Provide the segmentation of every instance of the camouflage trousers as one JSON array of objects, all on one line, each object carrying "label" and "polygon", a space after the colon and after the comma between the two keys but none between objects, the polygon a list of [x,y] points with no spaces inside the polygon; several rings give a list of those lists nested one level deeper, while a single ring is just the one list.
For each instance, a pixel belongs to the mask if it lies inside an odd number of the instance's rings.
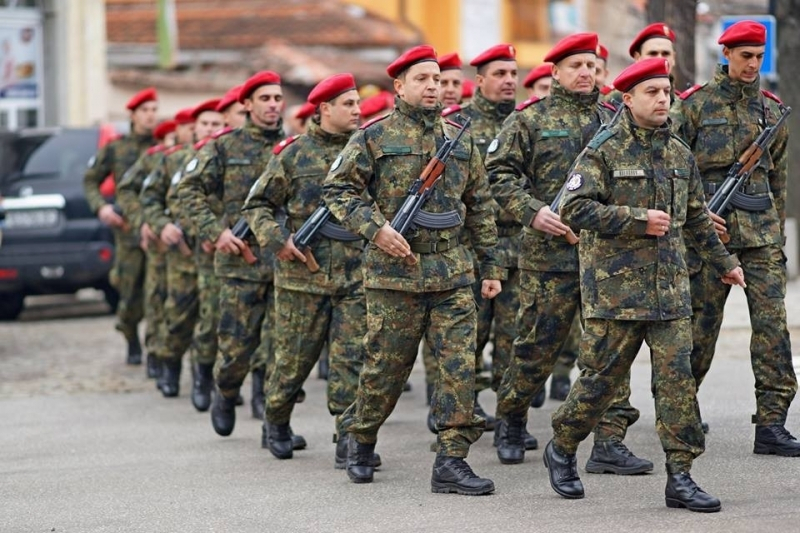
[{"label": "camouflage trousers", "polygon": [[329,371],[327,385],[327,407],[332,416],[341,414],[355,399],[359,376],[364,358],[363,338],[366,332],[366,310],[363,288],[360,284],[349,293],[338,295],[321,295],[280,288],[275,289],[275,367],[266,388],[266,419],[271,423],[284,424],[289,422],[297,394],[316,363],[325,343],[328,343]]},{"label": "camouflage trousers", "polygon": [[578,358],[582,331],[580,316],[577,314],[571,326],[567,340],[560,352],[552,373],[553,377],[565,377],[569,378],[571,372]]},{"label": "camouflage trousers", "polygon": [[167,281],[166,260],[165,255],[153,250],[146,253],[146,269],[144,287],[144,297],[146,304],[144,308],[144,317],[146,321],[145,338],[145,347],[148,354],[157,358],[165,357],[168,351],[167,343],[169,334],[167,330],[165,316],[165,306],[167,295]]},{"label": "camouflage trousers", "polygon": [[393,411],[416,358],[420,341],[425,337],[438,361],[439,370],[433,407],[438,430],[437,451],[440,455],[467,457],[470,445],[482,435],[485,421],[474,414],[475,345],[476,307],[470,286],[438,292],[418,293],[366,288],[367,326],[365,361],[361,372],[355,401],[340,418],[339,430],[353,434],[359,443],[373,443],[377,441],[378,430]]},{"label": "camouflage trousers", "polygon": [[704,435],[701,428],[694,379],[691,372],[691,320],[687,318],[668,321],[623,321],[586,318],[580,353],[581,374],[571,389],[567,399],[552,416],[555,446],[562,452],[574,455],[580,442],[586,438],[614,400],[620,388],[629,378],[631,366],[644,341],[650,347],[652,370],[652,389],[655,397],[656,429],[666,456],[667,472],[689,472],[694,458],[704,452]]},{"label": "camouflage trousers", "polygon": [[144,308],[145,253],[137,244],[131,243],[129,236],[121,236],[119,232],[115,231],[115,252],[114,263],[110,275],[110,284],[119,292],[119,301],[116,314],[117,318],[116,329],[123,333],[128,342],[137,336],[137,327],[144,314]]},{"label": "camouflage trousers", "polygon": [[199,364],[215,364],[218,348],[217,333],[219,318],[219,297],[220,285],[219,280],[214,271],[213,254],[207,254],[199,248],[194,252],[197,269],[197,283],[199,294],[199,312],[194,331],[194,352],[195,362]]},{"label": "camouflage trousers", "polygon": [[[497,418],[502,420],[512,415],[525,419],[532,399],[544,385],[551,373],[558,356],[568,338],[571,325],[580,311],[580,297],[579,274],[575,272],[551,272],[520,270],[520,306],[517,318],[517,329],[519,333],[513,344],[513,357],[503,377],[498,393]],[[640,413],[629,404],[630,382],[622,380],[617,394],[598,428],[595,440],[623,439],[628,427],[637,421]]]},{"label": "camouflage trousers", "polygon": [[167,357],[173,359],[181,359],[192,344],[193,332],[197,321],[199,308],[199,293],[197,285],[197,270],[193,257],[185,257],[179,251],[170,250],[167,254],[167,278],[168,296],[165,308],[169,338],[168,346],[169,350]]},{"label": "camouflage trousers", "polygon": [[[785,425],[788,411],[797,391],[797,380],[792,361],[792,353],[788,329],[785,303],[786,289],[786,257],[778,245],[731,250],[740,260],[747,284],[745,291],[752,331],[750,343],[751,363],[755,380],[756,412],[754,420],[757,425]],[[689,249],[690,278],[693,313],[693,347],[691,357],[693,374],[699,387],[710,367],[720,331],[725,303],[731,287],[722,283],[714,271],[701,263],[695,252]]]},{"label": "camouflage trousers", "polygon": [[234,278],[219,278],[220,288],[219,294],[220,314],[218,326],[218,352],[214,370],[214,374],[217,386],[223,396],[231,398],[236,396],[250,369],[264,368],[266,381],[274,365],[274,355],[272,339],[272,328],[274,321],[274,287],[272,282],[251,281]]}]

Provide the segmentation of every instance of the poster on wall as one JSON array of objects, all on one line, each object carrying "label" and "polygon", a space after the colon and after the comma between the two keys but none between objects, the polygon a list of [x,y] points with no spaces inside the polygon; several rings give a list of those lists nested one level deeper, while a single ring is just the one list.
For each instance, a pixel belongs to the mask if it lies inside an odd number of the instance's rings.
[{"label": "poster on wall", "polygon": [[0,99],[35,99],[40,97],[39,77],[40,73],[39,51],[41,44],[41,39],[38,28],[32,24],[23,24],[7,25],[0,23]]}]

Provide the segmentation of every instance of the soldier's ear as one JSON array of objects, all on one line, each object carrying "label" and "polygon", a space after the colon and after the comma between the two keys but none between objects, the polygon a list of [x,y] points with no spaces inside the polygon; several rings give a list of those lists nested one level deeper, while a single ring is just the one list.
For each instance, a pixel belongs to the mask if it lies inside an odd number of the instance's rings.
[{"label": "soldier's ear", "polygon": [[730,61],[731,49],[726,46],[723,46],[722,53],[726,60]]},{"label": "soldier's ear", "polygon": [[404,81],[399,78],[395,78],[393,81],[393,85],[395,92],[399,95],[397,96],[403,97],[404,95]]}]

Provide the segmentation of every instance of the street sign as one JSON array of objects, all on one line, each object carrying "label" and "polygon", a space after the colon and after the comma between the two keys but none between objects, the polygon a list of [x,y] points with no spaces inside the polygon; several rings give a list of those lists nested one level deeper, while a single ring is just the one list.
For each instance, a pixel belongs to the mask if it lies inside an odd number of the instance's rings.
[{"label": "street sign", "polygon": [[[765,77],[775,77],[777,73],[777,25],[775,17],[771,15],[752,15],[750,16],[725,16],[720,18],[721,24],[721,29],[720,34],[726,30],[735,23],[742,20],[751,20],[761,23],[767,28],[764,60],[760,70],[760,74]],[[720,59],[723,64],[728,64],[722,54],[720,47]]]}]

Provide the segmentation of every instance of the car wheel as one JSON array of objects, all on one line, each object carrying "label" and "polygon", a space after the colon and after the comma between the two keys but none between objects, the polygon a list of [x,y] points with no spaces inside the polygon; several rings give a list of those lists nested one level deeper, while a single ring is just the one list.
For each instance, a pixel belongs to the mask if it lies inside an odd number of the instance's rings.
[{"label": "car wheel", "polygon": [[106,301],[110,308],[110,314],[114,314],[116,313],[119,301],[119,294],[116,289],[115,289],[109,285],[103,288],[104,296]]},{"label": "car wheel", "polygon": [[14,292],[10,293],[4,293],[0,294],[0,321],[11,321],[16,320],[22,311],[24,306],[24,294],[20,292]]}]

